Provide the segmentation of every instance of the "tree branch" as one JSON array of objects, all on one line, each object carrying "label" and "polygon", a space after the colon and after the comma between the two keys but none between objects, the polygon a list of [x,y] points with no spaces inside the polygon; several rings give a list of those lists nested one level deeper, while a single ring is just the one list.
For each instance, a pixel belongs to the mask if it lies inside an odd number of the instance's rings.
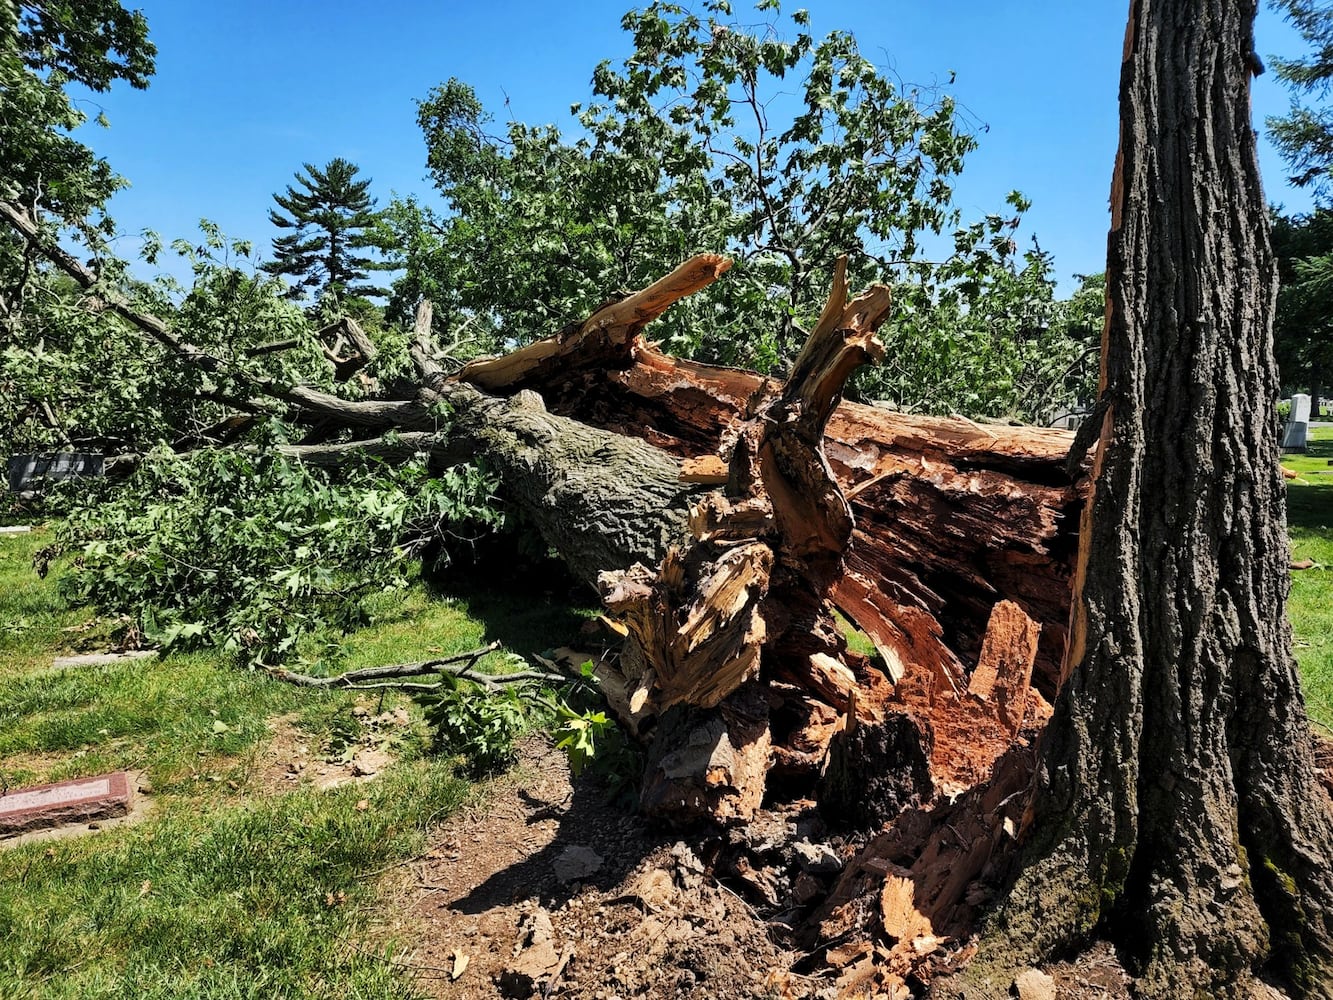
[{"label": "tree branch", "polygon": [[464,677],[482,658],[501,649],[501,643],[497,641],[486,646],[465,652],[431,660],[358,669],[328,677],[321,677],[293,672],[284,668],[270,667],[265,668],[270,676],[296,686],[315,688],[338,688],[371,681],[423,676],[447,671],[457,677]]},{"label": "tree branch", "polygon": [[276,667],[265,667],[268,674],[275,679],[300,687],[319,689],[375,690],[388,689],[418,692],[438,690],[441,685],[412,683],[404,679],[447,673],[458,679],[467,679],[488,690],[497,690],[503,687],[530,681],[539,681],[551,683],[565,681],[564,675],[528,670],[492,675],[472,673],[478,663],[486,656],[501,649],[503,644],[497,642],[466,652],[424,661],[358,669],[329,677],[321,677],[299,673]]}]

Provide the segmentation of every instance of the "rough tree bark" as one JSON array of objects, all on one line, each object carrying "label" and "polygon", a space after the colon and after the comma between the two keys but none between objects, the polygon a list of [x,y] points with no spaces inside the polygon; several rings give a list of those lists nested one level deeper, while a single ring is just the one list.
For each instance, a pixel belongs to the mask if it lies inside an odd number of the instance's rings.
[{"label": "rough tree bark", "polygon": [[1271,409],[1278,388],[1270,338],[1275,279],[1250,115],[1249,86],[1255,5],[1251,0],[1133,0],[1121,84],[1121,137],[1113,187],[1100,433],[1093,500],[1085,512],[1068,658],[1072,671],[1042,741],[1038,786],[1016,883],[984,935],[979,956],[950,994],[971,999],[1007,995],[1014,965],[1047,959],[1099,933],[1111,936],[1131,959],[1139,996],[1158,998],[1251,996],[1256,973],[1275,977],[1301,997],[1333,997],[1333,812],[1314,776],[1309,734],[1285,614],[1288,556],[1277,440]]}]

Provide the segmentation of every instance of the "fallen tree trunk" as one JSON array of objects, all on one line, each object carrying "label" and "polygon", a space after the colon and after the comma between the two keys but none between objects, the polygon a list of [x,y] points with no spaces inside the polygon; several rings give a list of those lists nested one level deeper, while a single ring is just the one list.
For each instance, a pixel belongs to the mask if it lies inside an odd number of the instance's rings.
[{"label": "fallen tree trunk", "polygon": [[[991,608],[1002,598],[1013,601],[1044,626],[1035,663],[1037,689],[1049,699],[1058,685],[1081,501],[1065,466],[1073,435],[1063,431],[976,423],[962,419],[914,416],[842,401],[829,417],[824,436],[825,455],[851,507],[855,526],[846,565],[834,597],[839,606],[873,641],[893,673],[900,676],[904,662],[926,658],[958,680],[980,653]],[[683,459],[717,458],[719,468],[748,410],[776,397],[780,384],[748,372],[684,361],[663,354],[638,334],[632,337],[552,338],[500,359],[476,362],[463,368],[455,378],[497,392],[537,391],[550,412],[641,440]],[[716,486],[719,477],[703,475],[687,464],[685,478]]]},{"label": "fallen tree trunk", "polygon": [[[597,310],[588,320],[503,358],[477,361],[449,374],[433,361],[427,312],[419,315],[414,356],[421,382],[408,398],[355,400],[254,375],[250,405],[349,430],[355,440],[302,443],[286,450],[304,461],[334,462],[362,447],[389,459],[425,452],[438,467],[481,453],[503,480],[505,491],[582,581],[602,581],[608,604],[625,615],[633,637],[608,683],[613,706],[631,731],[650,744],[644,805],[672,821],[745,822],[771,798],[815,796],[831,821],[877,827],[902,815],[928,815],[923,830],[972,825],[993,840],[1014,827],[1014,794],[1027,785],[1031,740],[1045,722],[1063,658],[1080,498],[1066,466],[1070,434],[910,416],[839,401],[844,381],[856,364],[877,353],[874,331],[888,309],[883,289],[849,302],[840,284],[788,382],[668,358],[644,340],[644,327],[671,304],[726,272],[727,259],[703,254],[642,291]],[[893,856],[910,873],[910,858],[955,858],[948,880],[924,879],[940,926],[962,926],[971,910],[964,896],[984,865],[983,847],[958,854],[957,845],[925,833]],[[112,296],[110,308],[186,362],[212,368],[223,364]],[[57,248],[50,258],[90,287],[96,278]],[[864,652],[853,651],[836,608],[868,639]],[[944,819],[936,806],[961,794]],[[827,934],[836,935],[839,916],[830,912]]]},{"label": "fallen tree trunk", "polygon": [[[938,760],[937,780],[955,790],[979,779],[1014,737],[1016,709],[1012,700],[990,714],[975,707],[985,697],[967,688],[988,636],[1003,643],[991,613],[1002,601],[1031,625],[1032,655],[1003,684],[1026,692],[1033,668],[1037,690],[1053,694],[1062,657],[1079,499],[1065,468],[1070,434],[918,417],[843,402],[828,415],[822,443],[828,467],[853,516],[850,545],[842,544],[825,593],[873,642],[881,660],[874,667],[817,624],[811,605],[793,609],[790,591],[780,604],[802,627],[785,626],[774,646],[785,653],[767,680],[792,692],[771,713],[751,697],[704,714],[666,720],[653,755],[659,773],[679,776],[648,783],[649,801],[694,803],[694,808],[662,807],[675,818],[745,819],[764,797],[770,772],[796,792],[812,786],[854,697],[866,726],[902,727],[881,718],[892,700],[933,736],[919,739],[915,753]],[[541,391],[551,410],[638,437],[688,460],[681,477],[716,485],[735,477],[732,460],[748,414],[763,412],[782,396],[782,386],[748,373],[677,361],[634,339],[562,344],[564,364],[546,364],[552,346],[535,344],[529,357],[470,365],[457,375],[498,388],[501,372],[518,373],[510,384]],[[691,612],[671,604],[669,591],[701,571],[676,555],[656,595],[648,569],[606,588],[613,605],[635,613],[642,632],[656,631],[628,656],[616,686],[628,688],[632,730],[643,733],[676,701],[711,710],[756,672],[753,650],[768,638],[753,623],[776,560],[736,537],[722,538],[729,548],[710,576],[710,601]],[[697,508],[692,532],[716,542],[720,522],[748,518],[762,531],[767,514],[730,498],[722,511],[716,503]],[[721,634],[723,654],[701,659],[697,636]],[[689,651],[691,690],[679,690],[680,659],[671,649]],[[711,610],[728,599],[746,611],[719,616]],[[681,745],[700,748],[690,761],[682,758]],[[731,739],[732,726],[760,737]],[[663,697],[663,666],[673,676]],[[1034,719],[1045,718],[1039,701],[1033,704]]]}]

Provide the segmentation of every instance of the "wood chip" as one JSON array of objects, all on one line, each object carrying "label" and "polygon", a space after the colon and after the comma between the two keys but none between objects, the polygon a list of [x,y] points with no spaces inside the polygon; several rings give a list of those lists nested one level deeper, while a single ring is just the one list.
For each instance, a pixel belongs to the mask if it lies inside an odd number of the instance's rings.
[{"label": "wood chip", "polygon": [[696,458],[688,458],[683,461],[679,477],[681,482],[715,485],[727,483],[729,476],[729,471],[726,463],[717,455],[707,455]]}]

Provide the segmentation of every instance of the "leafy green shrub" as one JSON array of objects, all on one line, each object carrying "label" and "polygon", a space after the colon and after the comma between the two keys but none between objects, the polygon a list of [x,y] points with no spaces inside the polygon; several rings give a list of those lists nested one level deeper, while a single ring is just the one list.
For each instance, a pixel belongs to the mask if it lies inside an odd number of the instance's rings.
[{"label": "leafy green shrub", "polygon": [[334,477],[269,450],[201,452],[183,458],[164,453],[151,454],[128,482],[113,491],[100,490],[72,509],[58,536],[62,549],[77,553],[61,582],[67,597],[105,612],[131,614],[145,638],[166,646],[216,646],[235,653],[246,664],[275,663],[291,656],[302,636],[326,630],[346,631],[366,620],[364,599],[374,593],[404,586],[408,564],[432,540],[456,540],[500,527],[503,515],[491,504],[493,481],[482,469],[466,465],[433,476],[419,463],[395,470],[372,464]]},{"label": "leafy green shrub", "polygon": [[589,661],[581,666],[582,680],[574,682],[565,692],[568,698],[554,705],[555,715],[552,732],[557,748],[566,752],[572,773],[576,776],[589,772],[603,782],[616,797],[636,789],[642,775],[644,762],[641,751],[635,746],[615,719],[605,711],[605,698],[598,690],[593,664]]},{"label": "leafy green shrub", "polygon": [[444,673],[438,690],[422,696],[425,718],[435,735],[435,750],[462,758],[466,774],[475,779],[501,770],[516,760],[515,741],[528,726],[528,711],[518,688],[507,688],[498,692],[489,692],[476,683]]}]

